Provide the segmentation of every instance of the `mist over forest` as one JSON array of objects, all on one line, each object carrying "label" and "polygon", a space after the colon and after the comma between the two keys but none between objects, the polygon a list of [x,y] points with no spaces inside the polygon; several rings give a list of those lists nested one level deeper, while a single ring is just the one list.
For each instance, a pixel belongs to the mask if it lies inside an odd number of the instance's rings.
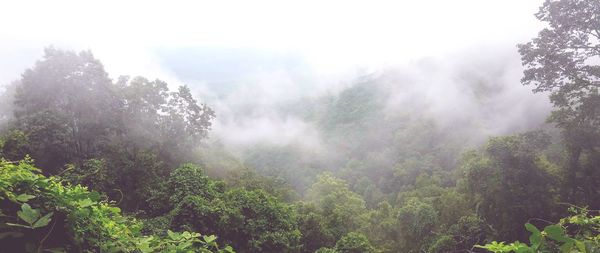
[{"label": "mist over forest", "polygon": [[[526,87],[515,85],[521,77],[521,65],[514,52],[508,56],[475,57],[463,52],[460,60],[427,58],[418,60],[405,66],[395,66],[367,73],[329,85],[331,89],[320,91],[294,91],[294,86],[303,86],[301,78],[295,78],[290,74],[270,76],[260,84],[244,86],[222,95],[213,103],[218,116],[209,143],[220,145],[247,166],[272,175],[281,175],[294,185],[300,186],[299,178],[288,174],[306,167],[316,167],[317,171],[342,168],[352,160],[368,164],[375,163],[367,156],[378,156],[380,160],[375,167],[384,165],[390,169],[398,164],[398,153],[390,153],[393,145],[403,146],[405,142],[422,141],[426,152],[433,152],[443,145],[451,145],[453,150],[446,150],[453,159],[459,159],[460,153],[483,144],[488,137],[511,134],[543,128],[552,129],[544,122],[551,108],[546,95],[533,93]],[[282,159],[273,160],[267,157],[278,157]],[[451,170],[452,164],[445,169]]]},{"label": "mist over forest", "polygon": [[0,252],[315,252],[319,253],[448,252],[600,252],[600,49],[600,3],[596,0],[494,1],[463,0],[450,2],[433,0],[418,2],[272,2],[237,3],[235,8],[224,3],[84,3],[64,1],[12,3],[0,8],[0,22],[19,24],[0,28]]}]

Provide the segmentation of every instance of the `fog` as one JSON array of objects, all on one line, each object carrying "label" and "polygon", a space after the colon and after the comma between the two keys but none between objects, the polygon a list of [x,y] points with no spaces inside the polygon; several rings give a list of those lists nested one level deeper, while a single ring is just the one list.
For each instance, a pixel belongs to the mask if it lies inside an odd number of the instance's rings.
[{"label": "fog", "polygon": [[440,129],[450,129],[460,125],[472,135],[464,142],[470,147],[480,143],[487,137],[541,127],[550,109],[546,95],[533,93],[519,82],[522,70],[516,45],[534,37],[540,26],[533,15],[542,1],[436,1],[387,1],[282,2],[278,1],[238,2],[228,1],[210,2],[180,1],[166,5],[144,2],[121,2],[83,3],[76,1],[39,2],[27,1],[1,4],[0,22],[7,24],[0,28],[0,83],[5,85],[19,78],[20,73],[41,57],[44,47],[52,45],[58,48],[74,50],[91,50],[103,63],[114,81],[120,75],[141,75],[151,79],[157,78],[167,81],[172,87],[187,84],[199,99],[213,108],[217,115],[208,142],[222,144],[229,150],[243,158],[244,151],[259,145],[287,146],[294,145],[311,152],[336,153],[337,146],[323,137],[324,133],[317,121],[297,110],[328,100],[334,101],[339,93],[365,80],[375,83],[372,88],[380,91],[374,100],[384,105],[382,117],[391,118],[406,114],[432,119]]}]

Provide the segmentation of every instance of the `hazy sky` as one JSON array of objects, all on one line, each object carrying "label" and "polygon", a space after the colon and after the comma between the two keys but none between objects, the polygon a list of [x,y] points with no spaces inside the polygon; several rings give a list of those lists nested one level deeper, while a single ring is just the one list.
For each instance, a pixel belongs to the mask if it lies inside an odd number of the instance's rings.
[{"label": "hazy sky", "polygon": [[[229,50],[258,51],[296,59],[318,74],[337,74],[358,68],[371,68],[407,62],[413,59],[471,49],[480,50],[498,47],[511,47],[534,36],[540,25],[533,16],[540,4],[541,0],[470,0],[356,1],[303,1],[3,1],[0,6],[0,82],[5,83],[18,77],[19,73],[41,56],[43,46],[54,45],[60,48],[91,49],[113,76],[142,74],[151,78],[158,77],[168,80],[177,80],[178,76],[165,67],[159,53],[183,48],[200,50],[218,47],[223,53]],[[212,53],[209,57],[220,58],[219,54]],[[213,59],[206,59],[209,65]]]}]

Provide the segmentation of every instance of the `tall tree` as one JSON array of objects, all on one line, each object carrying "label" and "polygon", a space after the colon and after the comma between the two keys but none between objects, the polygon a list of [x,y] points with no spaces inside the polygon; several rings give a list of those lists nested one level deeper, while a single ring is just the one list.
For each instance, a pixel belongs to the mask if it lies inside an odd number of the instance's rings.
[{"label": "tall tree", "polygon": [[538,36],[528,43],[519,45],[519,49],[525,69],[522,83],[526,85],[534,85],[534,92],[549,92],[551,101],[556,108],[549,120],[562,127],[569,154],[569,159],[567,169],[567,184],[571,191],[567,193],[570,201],[582,204],[589,204],[600,195],[600,185],[596,183],[600,178],[600,155],[598,150],[600,146],[600,67],[598,59],[600,55],[600,3],[596,0],[546,0],[536,15],[540,21],[545,22],[548,26],[539,32]]},{"label": "tall tree", "polygon": [[[17,131],[11,131],[0,150],[7,158],[17,160],[29,153],[46,174],[61,174],[79,183],[100,187],[93,189],[117,195],[112,197],[123,198],[122,207],[128,210],[144,206],[154,184],[167,178],[172,169],[193,159],[194,149],[208,133],[214,113],[210,107],[200,103],[193,97],[189,88],[183,85],[175,91],[170,91],[167,83],[159,80],[151,81],[141,77],[131,79],[124,77],[113,83],[100,62],[88,51],[78,53],[50,48],[46,48],[44,57],[30,69],[26,70],[16,85],[14,113]],[[89,166],[95,160],[102,161],[101,166]],[[105,177],[98,176],[101,171]]]},{"label": "tall tree", "polygon": [[121,118],[123,126],[121,130],[125,140],[124,147],[131,149],[152,149],[158,151],[161,159],[176,167],[178,162],[190,160],[186,155],[201,139],[205,138],[211,126],[211,121],[214,117],[214,111],[205,104],[200,104],[191,94],[190,89],[186,86],[180,86],[177,91],[169,91],[167,82],[159,80],[151,81],[142,77],[138,77],[131,79],[127,77],[121,77],[117,83],[117,89],[121,91],[122,111]]},{"label": "tall tree", "polygon": [[317,176],[317,180],[307,191],[306,195],[308,200],[316,206],[320,213],[324,218],[327,227],[337,241],[344,235],[350,232],[358,229],[364,225],[366,209],[365,201],[356,193],[351,191],[345,181],[334,177],[327,172]]},{"label": "tall tree", "polygon": [[548,143],[546,136],[537,132],[533,132],[514,136],[497,137],[490,139],[481,153],[470,152],[466,154],[463,164],[464,180],[464,189],[476,208],[476,213],[486,221],[501,239],[520,240],[525,240],[528,234],[521,230],[515,231],[514,228],[521,226],[531,218],[550,219],[554,218],[552,210],[555,188],[553,187],[555,180],[548,172],[548,164],[543,162],[540,152]]},{"label": "tall tree", "polygon": [[48,170],[53,171],[62,166],[68,161],[89,158],[99,154],[102,144],[108,141],[109,133],[116,128],[113,119],[118,108],[119,103],[111,82],[102,64],[89,51],[77,52],[58,50],[51,47],[45,50],[44,58],[36,63],[34,67],[25,71],[16,90],[15,99],[15,114],[19,127],[30,133],[32,138],[35,158]]}]

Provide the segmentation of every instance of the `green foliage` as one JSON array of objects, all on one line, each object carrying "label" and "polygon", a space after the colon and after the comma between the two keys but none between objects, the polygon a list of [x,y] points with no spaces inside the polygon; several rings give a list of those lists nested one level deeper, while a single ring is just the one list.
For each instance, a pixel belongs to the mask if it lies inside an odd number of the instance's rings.
[{"label": "green foliage", "polygon": [[61,173],[61,178],[73,184],[79,184],[84,185],[91,189],[109,189],[113,185],[109,182],[111,181],[106,161],[101,159],[90,159],[82,161],[80,164],[67,164],[65,170]]},{"label": "green foliage", "polygon": [[370,210],[367,215],[365,215],[367,223],[359,230],[368,237],[371,242],[384,252],[393,252],[397,248],[398,230],[398,220],[397,218],[398,210],[385,201],[378,204],[378,205],[374,210]]},{"label": "green foliage", "polygon": [[323,247],[314,252],[316,253],[371,253],[376,252],[375,248],[371,244],[365,235],[360,233],[352,232],[346,235],[345,235],[337,242],[333,248],[329,248]]},{"label": "green foliage", "polygon": [[524,228],[531,233],[529,240],[529,244],[522,243],[518,241],[509,244],[494,241],[483,246],[476,246],[493,252],[500,253],[517,252],[515,253],[554,252],[560,252],[564,253],[577,252],[587,253],[600,252],[600,215],[594,216],[589,215],[587,209],[570,209],[577,214],[561,219],[559,223],[546,226],[542,231],[530,223],[526,223]]},{"label": "green foliage", "polygon": [[211,181],[204,173],[201,168],[193,164],[184,164],[176,169],[171,173],[167,182],[167,193],[169,196],[169,202],[173,205],[180,203],[184,197],[191,195],[198,196],[205,199],[213,199],[217,193],[215,182]]},{"label": "green foliage", "polygon": [[460,218],[457,223],[453,224],[448,228],[443,230],[441,234],[435,238],[435,242],[429,247],[429,252],[460,252],[472,250],[473,246],[485,242],[488,237],[491,236],[488,226],[482,219],[474,215],[468,215]]},{"label": "green foliage", "polygon": [[443,235],[438,237],[434,243],[430,246],[428,252],[435,253],[452,252],[456,251],[457,247],[456,242],[452,236],[448,235]]},{"label": "green foliage", "polygon": [[[13,120],[14,94],[16,91],[16,87],[19,83],[15,81],[8,84],[4,84],[2,88],[0,88],[0,132],[4,132],[9,124]],[[2,145],[0,140],[0,150]]]},{"label": "green foliage", "polygon": [[313,204],[300,202],[296,204],[299,216],[299,229],[302,235],[300,242],[302,246],[302,252],[314,252],[324,246],[334,246],[335,242],[336,242],[333,234],[327,223],[325,218]]},{"label": "green foliage", "polygon": [[399,243],[401,248],[408,252],[419,252],[424,249],[431,239],[431,232],[435,227],[438,221],[438,215],[432,205],[423,202],[417,199],[410,199],[406,204],[399,209],[398,218],[399,230]]},{"label": "green foliage", "polygon": [[368,80],[364,80],[347,89],[343,90],[327,108],[325,112],[321,115],[319,124],[327,135],[333,135],[341,140],[341,137],[349,135],[356,136],[363,132],[369,126],[378,115],[373,113],[383,106],[381,101],[377,99],[378,88]]},{"label": "green foliage", "polygon": [[247,252],[276,252],[289,251],[297,246],[300,233],[297,228],[296,219],[294,211],[289,205],[280,202],[273,197],[260,190],[248,191],[241,189],[234,189],[226,192],[218,198],[209,200],[197,195],[191,195],[183,199],[173,211],[172,225],[176,228],[190,228],[201,232],[218,234],[223,242],[236,248],[243,249]]},{"label": "green foliage", "polygon": [[[168,224],[175,229],[192,229],[203,233],[216,234],[227,228],[220,226],[231,225],[233,224],[220,224],[221,220],[221,216],[227,215],[226,211],[229,211],[221,199],[209,200],[203,198],[200,196],[191,195],[186,197],[171,211],[169,216],[165,216],[171,219]],[[223,217],[223,221],[228,222],[228,218]]]},{"label": "green foliage", "polygon": [[203,104],[199,104],[193,97],[189,88],[185,86],[180,86],[177,91],[169,91],[167,83],[160,80],[150,81],[142,77],[131,78],[127,77],[121,77],[114,86],[121,95],[122,113],[121,117],[127,140],[123,145],[127,146],[132,144],[136,147],[146,149],[160,147],[160,153],[165,161],[170,162],[185,160],[190,153],[190,149],[196,147],[198,141],[204,138],[211,126],[211,121],[214,117],[214,113],[211,108]]},{"label": "green foliage", "polygon": [[324,247],[323,248],[319,248],[319,249],[314,252],[316,253],[339,253],[334,248],[330,248]]},{"label": "green foliage", "polygon": [[[40,211],[36,209],[32,209],[27,203],[21,204],[21,211],[18,211],[17,214],[20,219],[28,223],[28,225],[9,223],[7,221],[6,225],[10,226],[14,226],[28,228],[33,229],[42,227],[47,226],[54,212],[51,212],[41,217]],[[26,202],[29,196],[34,197],[31,195],[22,194],[14,198],[18,201]],[[25,198],[21,197],[23,196],[28,196]]]},{"label": "green foliage", "polygon": [[[470,252],[486,249],[495,252],[600,252],[600,218],[584,210],[541,229],[540,222],[563,216],[555,202],[563,201],[599,208],[600,154],[600,98],[597,82],[600,77],[597,64],[598,50],[598,4],[591,0],[547,0],[536,17],[549,24],[534,40],[518,47],[526,70],[522,83],[535,86],[535,91],[549,92],[556,109],[549,119],[561,128],[563,135],[549,156],[550,137],[540,131],[492,138],[480,150],[468,152],[459,162],[459,154],[480,138],[470,120],[448,123],[422,113],[427,107],[420,97],[403,99],[415,104],[394,114],[388,111],[388,85],[404,85],[384,77],[367,76],[335,95],[299,102],[298,115],[315,126],[326,148],[307,151],[305,147],[262,145],[242,154],[243,161],[239,161],[222,147],[209,146],[197,151],[198,143],[207,136],[214,114],[210,107],[197,102],[186,85],[170,91],[166,81],[122,77],[113,83],[100,62],[88,51],[78,53],[48,48],[43,57],[3,94],[0,104],[13,103],[14,123],[1,126],[0,155],[12,161],[20,160],[30,154],[45,174],[59,177],[43,176],[30,159],[19,162],[0,161],[0,251],[20,252],[233,252],[231,247],[220,248],[218,244],[227,244],[246,252]],[[478,98],[486,98],[493,89],[483,92],[476,87],[472,90]],[[221,181],[209,179],[203,168],[213,173],[225,178]],[[1,105],[0,122],[5,123],[11,119]],[[483,244],[493,239],[515,241],[508,243],[494,241],[474,250],[473,245]],[[143,222],[122,214],[120,208],[141,218]],[[202,168],[188,163],[204,161]],[[304,202],[288,203],[298,199],[304,194]],[[409,103],[401,100],[395,109]],[[257,173],[244,167],[256,167]],[[300,191],[300,196],[289,185]]]},{"label": "green foliage", "polygon": [[28,135],[31,142],[31,153],[36,159],[36,163],[49,172],[55,173],[66,163],[76,158],[87,158],[98,153],[107,140],[109,133],[117,127],[115,117],[119,103],[111,82],[101,63],[88,51],[78,53],[47,48],[43,59],[37,62],[34,67],[25,71],[17,87],[15,97],[15,111],[17,127],[22,130]]},{"label": "green foliage", "polygon": [[351,191],[345,181],[334,177],[326,173],[318,176],[317,182],[314,183],[307,192],[307,199],[314,203],[319,213],[324,217],[324,221],[330,232],[334,237],[337,240],[347,233],[354,231],[362,227],[365,221],[364,216],[367,210],[363,199],[357,194]]},{"label": "green foliage", "polygon": [[259,174],[284,178],[288,182],[296,189],[304,190],[312,184],[315,176],[321,170],[314,167],[314,162],[305,162],[305,159],[298,159],[298,155],[303,154],[315,158],[322,157],[323,153],[315,151],[304,150],[292,145],[280,146],[254,145],[252,149],[247,151],[244,156],[243,161],[245,165],[255,169]]},{"label": "green foliage", "polygon": [[44,169],[44,173],[54,175],[59,174],[74,183],[81,183],[117,199],[123,199],[120,203],[125,210],[132,211],[144,207],[146,199],[150,197],[150,190],[176,166],[190,160],[199,142],[206,137],[214,115],[213,109],[196,101],[188,87],[182,86],[172,92],[166,83],[160,80],[150,81],[141,77],[134,78],[122,77],[115,83],[110,79],[103,66],[89,51],[76,53],[71,51],[46,48],[44,57],[31,68],[26,70],[19,81],[14,83],[15,121],[3,138],[0,152],[6,159],[19,160],[28,154],[35,158],[35,165]]},{"label": "green foliage", "polygon": [[[519,45],[519,49],[525,68],[522,83],[529,85],[535,85],[534,92],[551,91],[551,100],[559,109],[558,113],[565,117],[553,118],[560,124],[590,124],[598,126],[598,109],[589,108],[597,104],[598,98],[598,88],[595,80],[598,76],[596,63],[589,60],[600,55],[597,49],[599,45],[597,28],[600,24],[599,20],[594,16],[600,9],[594,0],[546,0],[536,15],[540,21],[545,22],[548,26],[540,31],[537,38],[525,44]],[[578,119],[584,121],[579,123],[573,122]]]},{"label": "green foliage", "polygon": [[248,169],[242,169],[229,176],[229,186],[235,188],[243,188],[247,190],[254,190],[261,189],[274,196],[287,202],[291,202],[298,199],[299,197],[297,193],[283,178],[271,176],[263,176],[252,170]]},{"label": "green foliage", "polygon": [[29,153],[29,139],[25,132],[18,130],[13,129],[0,138],[0,153],[5,159],[14,160],[18,160],[24,157]]},{"label": "green foliage", "polygon": [[441,195],[433,201],[434,208],[438,211],[439,215],[439,219],[440,223],[445,224],[455,224],[460,222],[463,217],[468,216],[474,212],[469,208],[470,204],[465,194],[460,193],[455,189],[446,189]]},{"label": "green foliage", "polygon": [[337,252],[344,253],[371,253],[375,252],[375,248],[371,245],[369,241],[365,235],[359,233],[351,232],[340,239],[336,244],[335,248]]},{"label": "green foliage", "polygon": [[163,184],[172,170],[161,157],[161,156],[154,151],[150,150],[142,150],[128,151],[122,147],[116,147],[108,153],[110,158],[103,159],[106,163],[108,176],[107,181],[102,183],[108,188],[94,190],[101,191],[109,195],[111,198],[120,200],[118,205],[125,210],[152,209],[148,206],[149,200],[157,190],[162,190]]},{"label": "green foliage", "polygon": [[79,185],[64,185],[56,177],[46,177],[40,174],[38,169],[33,166],[31,160],[26,160],[16,163],[0,160],[0,232],[0,241],[4,249],[15,252],[41,252],[45,250],[54,252],[73,251],[132,252],[233,252],[230,246],[220,250],[213,236],[200,237],[200,234],[187,232],[179,233],[169,232],[168,237],[144,236],[140,235],[141,223],[121,214],[120,208],[114,207],[112,203],[100,200],[100,195]]},{"label": "green foliage", "polygon": [[519,49],[524,67],[524,76],[521,81],[524,85],[534,85],[534,92],[549,92],[551,101],[555,108],[549,120],[561,128],[568,156],[568,160],[563,170],[566,174],[564,192],[570,203],[590,205],[594,208],[600,208],[597,200],[600,195],[600,190],[597,186],[600,179],[599,165],[600,156],[597,151],[600,146],[600,94],[597,81],[600,75],[596,60],[600,55],[600,46],[598,26],[600,22],[596,15],[600,10],[596,0],[546,0],[536,15],[539,20],[547,24],[539,33],[537,37],[526,43],[519,45]]},{"label": "green foliage", "polygon": [[551,176],[544,167],[540,167],[540,149],[547,144],[546,137],[541,133],[534,132],[519,135],[493,138],[489,140],[483,152],[479,153],[474,152],[466,154],[463,162],[464,184],[464,190],[476,207],[477,212],[502,238],[510,240],[526,239],[526,234],[522,232],[515,232],[513,228],[519,226],[531,218],[551,219],[556,216],[552,209],[553,201],[556,197],[556,179]]},{"label": "green foliage", "polygon": [[238,248],[256,249],[256,251],[269,252],[284,251],[295,247],[300,236],[300,232],[297,229],[295,213],[291,206],[280,202],[273,197],[261,190],[249,191],[238,189],[226,192],[224,198],[225,202],[228,207],[226,219],[233,223],[230,227],[226,222],[225,232],[221,233],[223,237],[231,238],[232,244],[238,238],[250,238],[246,243],[244,240],[231,245],[237,245],[241,244]]},{"label": "green foliage", "polygon": [[169,227],[175,230],[182,230],[189,229],[206,234],[219,234],[219,241],[249,252],[274,252],[289,251],[297,247],[300,236],[297,226],[295,210],[289,205],[284,203],[262,190],[231,189],[226,190],[223,182],[209,179],[200,167],[192,164],[184,164],[173,171],[167,180],[156,189],[149,200],[150,210],[150,218],[146,219],[149,228],[146,232],[160,232],[160,226]]}]

